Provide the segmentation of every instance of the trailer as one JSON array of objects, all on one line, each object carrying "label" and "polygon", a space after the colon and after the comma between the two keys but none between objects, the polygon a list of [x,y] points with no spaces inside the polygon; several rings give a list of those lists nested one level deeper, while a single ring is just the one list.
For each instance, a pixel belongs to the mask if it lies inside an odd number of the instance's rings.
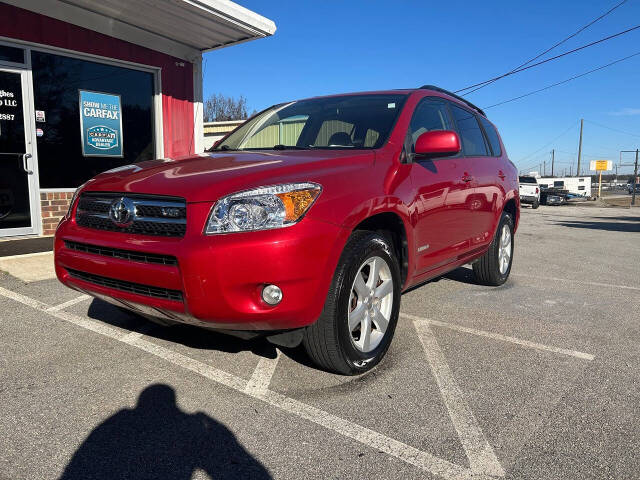
[{"label": "trailer", "polygon": [[538,183],[542,189],[555,189],[569,193],[577,196],[590,198],[592,196],[591,181],[591,176],[584,176],[582,177],[564,177],[542,178],[538,178]]}]

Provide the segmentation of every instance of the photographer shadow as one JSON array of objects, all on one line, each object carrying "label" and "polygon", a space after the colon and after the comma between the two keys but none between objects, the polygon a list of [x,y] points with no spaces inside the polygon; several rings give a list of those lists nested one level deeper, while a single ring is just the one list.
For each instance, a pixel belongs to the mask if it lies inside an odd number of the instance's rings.
[{"label": "photographer shadow", "polygon": [[191,414],[184,412],[177,406],[174,388],[163,384],[154,384],[144,389],[140,394],[136,407],[132,409],[122,409],[95,428],[74,454],[60,478],[64,480],[166,479],[179,480],[190,480],[196,470],[203,470],[213,479],[236,479],[240,478],[267,479],[271,477],[266,468],[240,445],[231,431],[221,424],[202,412]]}]

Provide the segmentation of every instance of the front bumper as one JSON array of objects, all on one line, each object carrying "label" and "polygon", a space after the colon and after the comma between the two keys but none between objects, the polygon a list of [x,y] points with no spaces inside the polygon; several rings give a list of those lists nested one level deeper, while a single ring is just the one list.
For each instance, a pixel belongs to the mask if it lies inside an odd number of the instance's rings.
[{"label": "front bumper", "polygon": [[[55,243],[55,268],[59,280],[70,287],[150,316],[219,329],[244,330],[284,330],[302,327],[313,323],[320,315],[336,266],[349,232],[339,226],[306,218],[294,226],[267,231],[204,236],[202,232],[211,204],[197,203],[187,205],[189,222],[186,235],[181,238],[152,237],[94,230],[77,226],[74,219],[64,220],[57,229]],[[120,251],[176,257],[177,265],[150,263],[127,255],[109,256],[91,251],[79,251],[68,247],[65,241]],[[283,290],[283,300],[276,306],[268,306],[261,298],[262,287],[269,283],[278,285]]]}]

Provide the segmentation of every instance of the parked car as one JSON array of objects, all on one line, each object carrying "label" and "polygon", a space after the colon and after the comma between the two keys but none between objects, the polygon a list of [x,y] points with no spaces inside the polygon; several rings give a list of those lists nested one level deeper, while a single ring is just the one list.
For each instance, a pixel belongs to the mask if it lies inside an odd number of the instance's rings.
[{"label": "parked car", "polygon": [[540,206],[540,188],[536,178],[532,176],[519,176],[519,195],[521,204],[530,204],[534,210]]},{"label": "parked car", "polygon": [[[628,194],[633,194],[634,192],[634,183],[630,182],[627,184],[627,188]],[[636,183],[635,186],[635,194],[640,193],[640,183]]]},{"label": "parked car", "polygon": [[292,347],[302,343],[312,359],[321,367],[342,374],[359,374],[379,363],[390,345],[398,319],[402,292],[470,262],[479,283],[498,286],[507,280],[512,265],[514,236],[519,221],[518,172],[507,156],[496,128],[478,107],[436,86],[331,96],[277,104],[256,115],[219,142],[211,152],[186,158],[156,160],[121,167],[98,175],[77,190],[68,213],[58,227],[55,240],[55,265],[58,278],[69,287],[93,295],[163,324],[188,323],[245,337],[264,335],[275,344]]}]

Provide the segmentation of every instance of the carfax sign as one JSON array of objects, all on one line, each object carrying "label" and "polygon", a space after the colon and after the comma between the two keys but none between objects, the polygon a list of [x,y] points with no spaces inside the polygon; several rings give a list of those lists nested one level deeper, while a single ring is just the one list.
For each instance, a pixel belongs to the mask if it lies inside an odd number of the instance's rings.
[{"label": "carfax sign", "polygon": [[116,95],[83,90],[79,90],[80,121],[83,157],[98,156],[123,157],[122,119],[121,100],[120,96]]}]

